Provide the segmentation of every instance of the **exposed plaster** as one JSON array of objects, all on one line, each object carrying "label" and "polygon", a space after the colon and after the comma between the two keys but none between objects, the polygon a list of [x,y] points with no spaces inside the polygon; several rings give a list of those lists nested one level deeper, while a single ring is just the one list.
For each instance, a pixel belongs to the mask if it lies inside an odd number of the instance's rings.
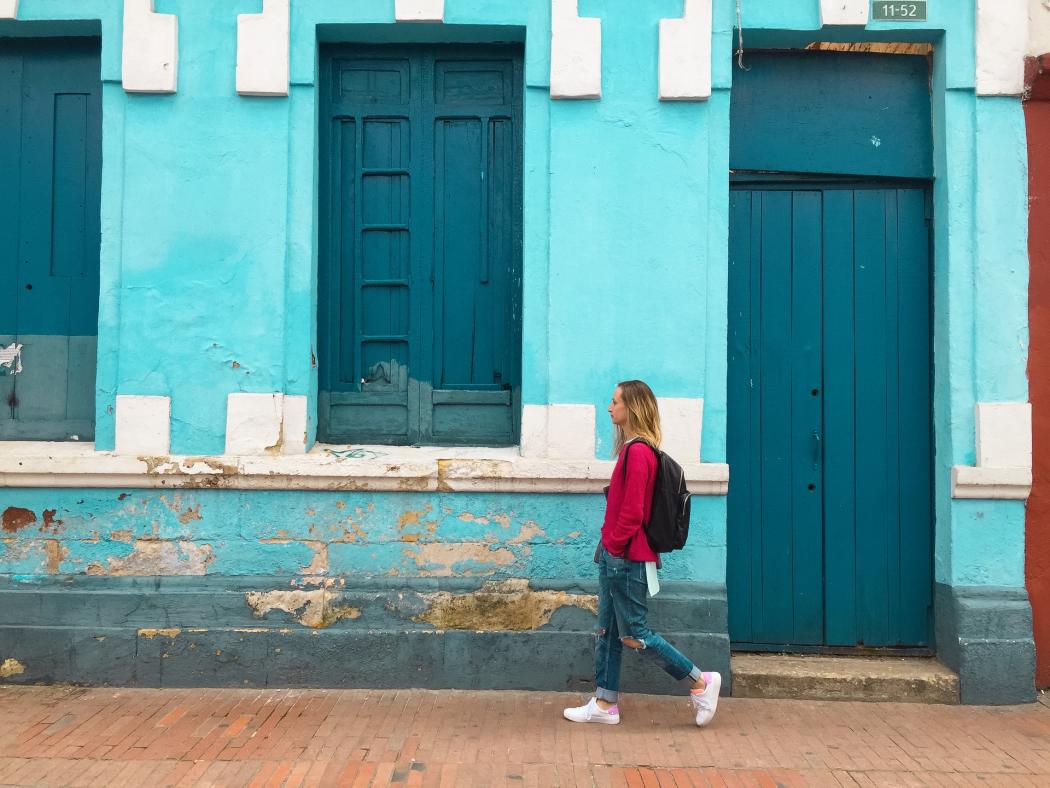
[{"label": "exposed plaster", "polygon": [[265,96],[287,96],[289,91],[290,55],[290,15],[289,0],[264,0],[263,13],[238,15],[238,28],[236,74],[237,92],[242,95]]},{"label": "exposed plaster", "polygon": [[159,14],[155,12],[154,0],[124,0],[122,64],[122,83],[126,92],[174,93],[177,89],[178,55],[178,17],[173,14]]},{"label": "exposed plaster", "polygon": [[685,0],[684,13],[682,19],[662,19],[659,25],[659,99],[664,100],[705,100],[712,95],[712,0]]},{"label": "exposed plaster", "polygon": [[395,0],[395,21],[400,22],[444,22],[445,0]]},{"label": "exposed plaster", "polygon": [[552,99],[593,99],[601,97],[601,78],[602,45],[601,19],[596,18],[580,18],[578,11],[578,0],[551,0],[551,33],[550,94]]},{"label": "exposed plaster", "polygon": [[0,678],[8,678],[25,673],[26,668],[25,665],[16,659],[10,658],[6,658],[0,666]]},{"label": "exposed plaster", "polygon": [[325,587],[312,590],[277,590],[261,592],[249,592],[245,594],[246,603],[256,617],[262,618],[270,611],[276,610],[288,613],[301,625],[315,629],[325,628],[343,619],[355,620],[361,616],[361,610],[354,606],[333,604],[342,599],[340,594],[331,594]]},{"label": "exposed plaster", "polygon": [[[327,451],[334,447],[316,446],[307,454],[288,456],[150,456],[132,457],[97,451],[89,443],[0,442],[0,487],[135,488],[196,488],[331,490],[562,493],[600,493],[612,474],[613,462],[604,460],[555,460],[521,457],[517,448],[372,447],[379,456],[352,460]],[[700,495],[726,495],[730,470],[725,463],[683,463],[689,490]]]},{"label": "exposed plaster", "polygon": [[528,580],[514,579],[506,581],[486,582],[480,590],[463,594],[440,592],[421,595],[427,605],[426,611],[413,619],[428,623],[441,630],[497,631],[534,631],[546,625],[556,611],[564,607],[577,607],[597,615],[597,597],[593,595],[571,594],[561,591],[535,591],[530,588]]},{"label": "exposed plaster", "polygon": [[852,25],[866,26],[869,22],[870,0],[820,0],[821,26]]},{"label": "exposed plaster", "polygon": [[953,466],[952,471],[952,494],[954,498],[971,499],[1027,499],[1032,486],[1032,415],[1030,403],[978,403],[975,407],[976,451],[976,466]]},{"label": "exposed plaster", "polygon": [[179,628],[142,628],[137,631],[137,636],[152,640],[158,637],[175,638],[183,631]]},{"label": "exposed plaster", "polygon": [[121,576],[202,576],[206,574],[208,565],[214,560],[214,550],[210,544],[200,544],[184,540],[172,541],[157,541],[149,539],[137,539],[130,554],[122,558],[108,557],[105,564],[98,562],[90,564],[85,570],[88,575]]}]

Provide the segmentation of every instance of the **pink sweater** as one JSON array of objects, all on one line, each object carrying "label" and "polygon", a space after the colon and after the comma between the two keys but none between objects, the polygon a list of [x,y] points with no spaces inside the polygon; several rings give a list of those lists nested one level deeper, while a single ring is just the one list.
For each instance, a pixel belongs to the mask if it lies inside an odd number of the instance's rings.
[{"label": "pink sweater", "polygon": [[[650,548],[642,526],[649,519],[657,466],[656,455],[646,443],[630,443],[622,450],[613,471],[607,498],[606,512],[601,531],[601,541],[610,554],[636,561],[658,561],[656,553]],[[624,478],[623,465],[626,461],[627,465],[626,479]]]}]

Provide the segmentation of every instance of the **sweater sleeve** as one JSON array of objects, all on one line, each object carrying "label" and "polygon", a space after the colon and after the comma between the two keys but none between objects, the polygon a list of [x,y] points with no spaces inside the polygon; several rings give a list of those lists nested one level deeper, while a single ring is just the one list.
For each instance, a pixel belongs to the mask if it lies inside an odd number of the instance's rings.
[{"label": "sweater sleeve", "polygon": [[626,476],[622,504],[616,521],[607,539],[607,549],[614,555],[624,555],[631,541],[642,528],[645,514],[645,499],[650,475],[652,471],[651,464],[652,452],[642,449],[631,450],[628,446],[626,457]]}]

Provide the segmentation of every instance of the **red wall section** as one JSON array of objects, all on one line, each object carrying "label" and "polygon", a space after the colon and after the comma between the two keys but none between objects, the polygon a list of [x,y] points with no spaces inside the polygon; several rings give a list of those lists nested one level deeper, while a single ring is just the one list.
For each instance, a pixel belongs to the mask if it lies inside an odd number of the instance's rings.
[{"label": "red wall section", "polygon": [[1037,661],[1036,681],[1039,687],[1050,686],[1050,56],[1030,60],[1028,72],[1032,89],[1025,107],[1029,150],[1029,227],[1030,281],[1029,300],[1030,346],[1028,372],[1033,415],[1034,485],[1027,505],[1026,526],[1026,578],[1033,611]]}]

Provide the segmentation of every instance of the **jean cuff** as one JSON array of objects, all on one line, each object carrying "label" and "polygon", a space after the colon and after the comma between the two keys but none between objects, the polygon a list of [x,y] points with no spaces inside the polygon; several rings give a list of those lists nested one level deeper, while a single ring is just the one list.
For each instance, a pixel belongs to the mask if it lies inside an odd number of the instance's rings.
[{"label": "jean cuff", "polygon": [[699,680],[702,674],[700,668],[694,665],[688,675],[681,679],[682,683],[694,684],[698,680]]},{"label": "jean cuff", "polygon": [[596,693],[596,698],[600,700],[604,700],[611,703],[616,703],[618,700],[618,691],[610,690],[600,687],[598,687]]}]

